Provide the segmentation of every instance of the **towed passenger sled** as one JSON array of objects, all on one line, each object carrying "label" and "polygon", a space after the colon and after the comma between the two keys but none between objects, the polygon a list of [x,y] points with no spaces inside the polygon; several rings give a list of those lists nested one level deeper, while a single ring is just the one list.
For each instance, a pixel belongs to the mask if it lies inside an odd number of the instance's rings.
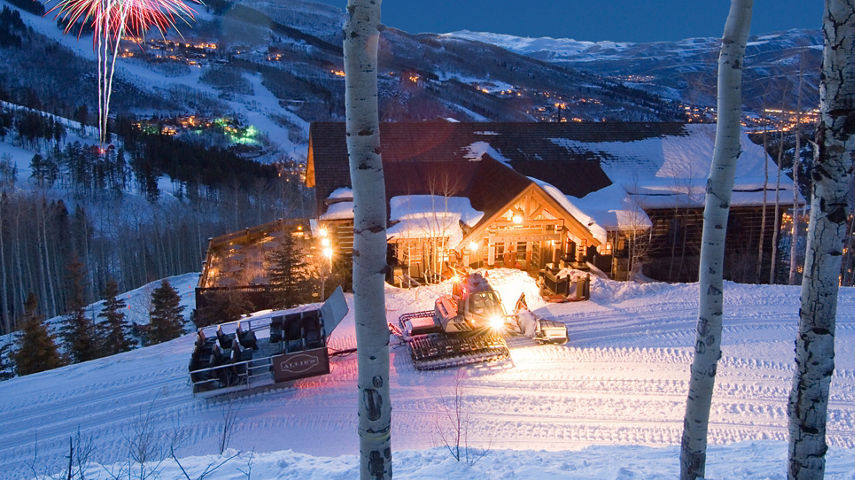
[{"label": "towed passenger sled", "polygon": [[342,291],[340,287],[318,308],[301,310],[297,309],[271,311],[253,315],[234,322],[223,323],[198,329],[189,368],[194,395],[209,397],[231,392],[254,389],[307,377],[330,373],[329,356],[337,354],[350,353],[356,349],[331,353],[327,346],[330,334],[349,311]]}]

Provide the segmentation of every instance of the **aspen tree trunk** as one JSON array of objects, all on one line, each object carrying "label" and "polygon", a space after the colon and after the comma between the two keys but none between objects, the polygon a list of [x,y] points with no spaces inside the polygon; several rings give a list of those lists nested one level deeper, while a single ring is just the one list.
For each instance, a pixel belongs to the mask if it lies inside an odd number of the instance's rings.
[{"label": "aspen tree trunk", "polygon": [[389,392],[389,336],[385,313],[384,283],[386,270],[386,211],[385,190],[380,148],[377,82],[377,56],[381,0],[349,0],[347,8],[348,17],[344,29],[344,47],[346,130],[354,209],[353,282],[358,364],[358,432],[360,443],[360,479],[365,480],[392,479],[391,444],[391,406]]},{"label": "aspen tree trunk", "polygon": [[[780,195],[781,173],[781,162],[783,154],[784,135],[783,126],[781,122],[780,127],[779,149],[776,166],[776,180],[775,203],[773,227],[772,248],[772,252],[770,264],[769,284],[776,284],[776,274],[778,242],[778,238],[780,230]],[[784,108],[782,102],[782,112]]]},{"label": "aspen tree trunk", "polygon": [[[764,121],[763,140],[764,162],[764,177],[762,209],[761,218],[760,237],[758,245],[758,253],[756,269],[756,283],[762,283],[762,272],[763,256],[766,225],[767,196],[768,190],[768,161],[764,161],[767,154],[767,126]],[[765,120],[765,102],[763,103],[764,120]]]},{"label": "aspen tree trunk", "polygon": [[796,283],[797,257],[797,246],[799,221],[798,208],[799,184],[799,174],[801,142],[800,132],[801,116],[802,90],[803,77],[802,60],[800,57],[799,72],[799,78],[797,98],[796,124],[795,131],[795,147],[792,165],[793,191],[793,197],[792,224],[790,248],[790,262],[788,276],[788,284],[792,285]]},{"label": "aspen tree trunk", "polygon": [[721,354],[720,346],[722,325],[724,245],[736,164],[740,151],[741,118],[741,83],[744,53],[751,19],[753,0],[732,0],[724,31],[718,65],[717,125],[714,151],[706,193],[699,274],[699,307],[695,350],[688,393],[681,446],[681,480],[693,480],[704,477],[709,416],[717,364]]},{"label": "aspen tree trunk", "polygon": [[844,262],[842,266],[844,278],[843,279],[843,286],[852,286],[853,282],[853,273],[849,267],[852,262],[853,250],[855,247],[855,211],[853,211],[851,215],[853,215],[850,225],[848,236],[846,254],[844,257]]},{"label": "aspen tree trunk", "polygon": [[7,281],[7,271],[5,259],[6,255],[5,247],[3,239],[4,233],[7,230],[3,228],[3,201],[0,197],[0,302],[2,302],[2,308],[0,308],[0,316],[2,319],[4,328],[3,333],[6,334],[10,333],[12,329],[12,322],[10,317],[8,300]]},{"label": "aspen tree trunk", "polygon": [[46,226],[47,222],[48,208],[46,201],[42,197],[42,213],[40,225],[42,232],[42,248],[44,256],[44,261],[45,267],[44,274],[46,278],[49,306],[47,310],[49,316],[55,316],[58,312],[57,301],[57,297],[54,292],[53,283],[53,275],[48,248],[48,239]]},{"label": "aspen tree trunk", "polygon": [[23,305],[25,301],[23,297],[25,289],[24,275],[24,271],[21,263],[25,263],[29,275],[27,284],[30,288],[30,291],[35,291],[36,287],[32,280],[30,265],[29,261],[24,260],[24,255],[21,254],[21,230],[20,221],[21,211],[23,207],[23,203],[19,199],[16,205],[15,214],[15,228],[14,226],[15,240],[14,250],[17,275],[17,282],[18,296],[16,305]]},{"label": "aspen tree trunk", "polygon": [[845,239],[848,208],[847,195],[855,163],[852,156],[855,149],[855,55],[853,49],[855,38],[855,0],[826,0],[823,24],[824,45],[820,86],[820,120],[816,133],[818,154],[812,170],[813,188],[804,273],[802,283],[799,327],[796,342],[796,369],[788,406],[790,440],[788,478],[802,480],[823,478],[827,445],[825,439],[829,388],[834,366],[834,339],[838,289],[843,243]]}]

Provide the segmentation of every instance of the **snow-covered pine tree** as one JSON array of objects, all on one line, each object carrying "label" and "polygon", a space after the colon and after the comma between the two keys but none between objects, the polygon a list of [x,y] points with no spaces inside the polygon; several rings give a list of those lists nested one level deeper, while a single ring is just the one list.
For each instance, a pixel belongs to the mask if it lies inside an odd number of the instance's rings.
[{"label": "snow-covered pine tree", "polygon": [[743,62],[754,0],[732,0],[724,31],[718,64],[717,105],[718,116],[713,157],[707,184],[699,272],[699,305],[695,347],[685,414],[681,448],[681,480],[693,480],[704,478],[709,417],[717,364],[721,354],[721,343],[723,300],[723,274],[725,239],[736,164],[740,153],[741,117],[741,86]]},{"label": "snow-covered pine tree", "polygon": [[133,345],[132,341],[128,339],[128,332],[129,328],[125,323],[125,315],[123,311],[126,305],[124,300],[117,298],[118,291],[118,287],[114,279],[110,278],[107,283],[105,293],[104,308],[97,316],[104,319],[98,326],[100,341],[101,356],[112,355],[122,352],[129,351]]},{"label": "snow-covered pine tree", "polygon": [[834,369],[836,314],[843,245],[847,227],[849,185],[855,169],[855,66],[855,0],[826,0],[823,27],[824,44],[820,85],[820,118],[816,130],[815,161],[811,173],[813,184],[805,263],[800,300],[799,324],[796,342],[796,368],[788,405],[789,426],[788,479],[823,479],[825,466],[827,413],[830,383]]},{"label": "snow-covered pine tree", "polygon": [[185,307],[180,304],[180,298],[177,292],[171,285],[168,280],[163,280],[160,287],[152,291],[151,311],[150,312],[150,322],[147,330],[148,344],[155,344],[167,341],[177,337],[183,332],[183,325],[184,321],[182,313]]},{"label": "snow-covered pine tree", "polygon": [[25,310],[20,322],[22,326],[21,334],[17,340],[18,348],[12,355],[17,375],[26,375],[55,368],[62,365],[57,346],[53,338],[48,332],[41,316],[37,314],[38,304],[38,299],[33,293],[29,293],[25,303]]},{"label": "snow-covered pine tree", "polygon": [[61,332],[66,353],[74,363],[91,360],[98,357],[98,341],[94,324],[91,319],[87,317],[85,309],[86,305],[84,294],[85,271],[84,266],[74,254],[71,260],[66,267],[66,279],[68,291],[67,304],[67,311]]},{"label": "snow-covered pine tree", "polygon": [[384,480],[392,478],[391,428],[391,403],[389,393],[389,333],[386,321],[384,286],[386,270],[386,205],[383,169],[380,151],[380,134],[378,110],[377,61],[381,0],[349,0],[347,7],[348,16],[344,28],[344,56],[345,80],[346,138],[354,200],[353,284],[358,364],[358,432],[360,443],[360,476],[362,480]]},{"label": "snow-covered pine tree", "polygon": [[268,271],[268,279],[271,285],[282,288],[283,292],[277,299],[277,304],[283,308],[289,308],[299,304],[311,301],[312,288],[307,288],[309,283],[309,266],[305,259],[305,254],[294,241],[289,233],[285,232],[281,244],[267,255]]}]

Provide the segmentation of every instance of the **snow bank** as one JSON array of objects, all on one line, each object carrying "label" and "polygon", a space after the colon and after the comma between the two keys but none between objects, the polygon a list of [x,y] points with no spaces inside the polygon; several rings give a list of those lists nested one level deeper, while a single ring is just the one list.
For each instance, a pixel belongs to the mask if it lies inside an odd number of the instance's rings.
[{"label": "snow bank", "polygon": [[[417,479],[449,478],[460,479],[674,479],[697,319],[698,284],[628,283],[592,277],[590,301],[555,304],[542,302],[533,279],[514,269],[482,270],[509,310],[522,291],[537,316],[565,323],[571,340],[565,345],[538,345],[524,337],[508,336],[511,358],[508,362],[425,372],[414,370],[407,347],[392,337],[390,355],[395,477]],[[94,462],[117,466],[127,459],[127,437],[133,435],[133,426],[149,411],[154,412],[150,426],[156,438],[170,439],[179,426],[184,438],[176,452],[192,474],[215,460],[224,413],[230,407],[239,413],[229,445],[244,452],[255,451],[253,478],[354,479],[358,449],[355,415],[357,363],[355,355],[332,357],[330,374],[265,389],[211,400],[192,397],[186,368],[194,339],[191,333],[169,342],[0,383],[0,470],[5,478],[28,478],[37,444],[40,464],[57,472],[63,468],[69,437],[79,430],[95,444]],[[792,348],[798,321],[799,286],[726,284],[722,347],[710,424],[709,477],[723,479],[784,478],[787,431],[786,405],[793,373]],[[830,446],[826,479],[850,479],[855,463],[855,288],[843,287],[839,290],[835,368],[830,392],[828,438]],[[491,451],[473,466],[450,460],[438,439],[438,428],[445,428],[454,390],[460,384],[470,446]],[[395,322],[401,314],[431,309],[437,296],[451,292],[451,282],[406,290],[386,286],[386,321]],[[332,334],[332,349],[355,347],[352,311]],[[236,468],[247,468],[244,454],[211,477],[219,480],[245,478]],[[161,478],[183,478],[174,465],[166,461]],[[108,478],[104,470],[92,469],[92,478]]]},{"label": "snow bank", "polygon": [[[658,480],[672,479],[679,477],[678,448],[624,447],[597,446],[569,452],[523,451],[469,449],[471,461],[466,462],[465,453],[460,462],[454,460],[445,447],[418,451],[394,451],[393,456],[394,478],[408,480],[448,479],[461,480],[503,479],[512,480],[585,479],[635,479]],[[331,457],[315,457],[288,450],[266,453],[239,452],[229,449],[222,455],[197,456],[181,458],[181,465],[193,479],[206,469],[232,458],[212,475],[205,477],[211,480],[231,480],[245,478],[250,465],[253,478],[289,480],[350,480],[359,477],[359,458],[354,455]],[[786,455],[785,445],[773,442],[748,442],[725,447],[710,447],[706,470],[710,478],[735,479],[771,479],[784,478]],[[828,480],[850,478],[849,473],[855,469],[855,453],[832,448],[825,475]],[[160,478],[185,478],[181,470],[171,458],[160,466]],[[124,465],[90,465],[86,478],[103,478],[105,472],[119,472]]]}]

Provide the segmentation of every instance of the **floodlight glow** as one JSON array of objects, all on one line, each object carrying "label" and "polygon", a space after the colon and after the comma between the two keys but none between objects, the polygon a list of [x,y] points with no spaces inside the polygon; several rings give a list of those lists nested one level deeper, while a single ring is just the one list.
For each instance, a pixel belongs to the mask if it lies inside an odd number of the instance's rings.
[{"label": "floodlight glow", "polygon": [[322,247],[329,247],[331,246],[331,242],[329,238],[330,237],[322,237],[321,239],[321,243]]},{"label": "floodlight glow", "polygon": [[491,329],[495,331],[500,331],[504,329],[504,318],[499,315],[494,315],[489,317],[488,322]]},{"label": "floodlight glow", "polygon": [[331,259],[333,255],[333,251],[331,247],[325,247],[322,252],[323,254],[326,258]]},{"label": "floodlight glow", "polygon": [[474,241],[473,241],[469,243],[469,250],[473,252],[477,251],[478,249],[478,243]]},{"label": "floodlight glow", "polygon": [[516,224],[521,224],[523,220],[523,219],[522,215],[518,214],[514,214],[512,218],[513,223]]}]

